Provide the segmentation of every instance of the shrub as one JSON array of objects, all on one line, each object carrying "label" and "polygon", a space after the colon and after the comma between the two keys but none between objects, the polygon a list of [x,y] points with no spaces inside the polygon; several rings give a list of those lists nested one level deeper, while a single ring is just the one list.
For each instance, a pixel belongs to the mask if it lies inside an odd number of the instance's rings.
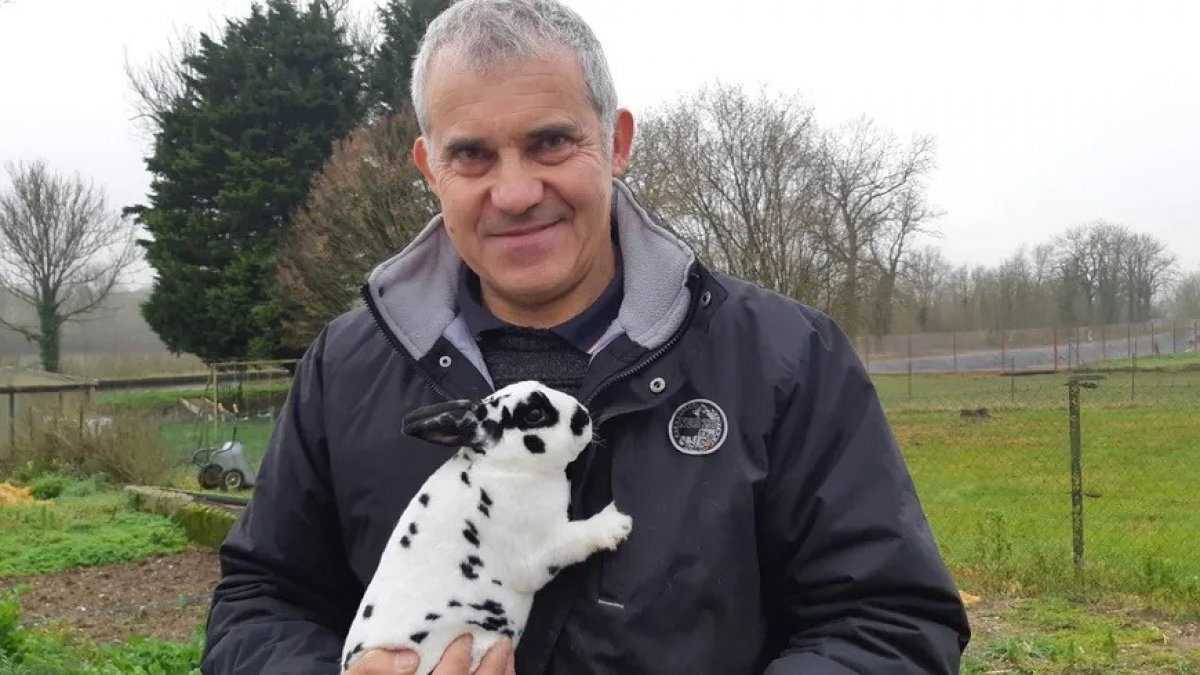
[{"label": "shrub", "polygon": [[60,496],[68,485],[73,482],[72,479],[66,476],[55,474],[45,474],[33,480],[32,480],[28,486],[34,498],[40,500],[52,499]]},{"label": "shrub", "polygon": [[[53,474],[83,480],[101,478],[124,484],[154,484],[166,479],[180,462],[178,456],[165,445],[156,423],[140,415],[125,413],[91,423],[80,424],[80,420],[67,417],[47,417],[39,424],[27,424],[16,445],[14,459],[20,464],[13,480],[30,480],[32,475]],[[50,479],[44,485],[51,490],[57,485]]]}]

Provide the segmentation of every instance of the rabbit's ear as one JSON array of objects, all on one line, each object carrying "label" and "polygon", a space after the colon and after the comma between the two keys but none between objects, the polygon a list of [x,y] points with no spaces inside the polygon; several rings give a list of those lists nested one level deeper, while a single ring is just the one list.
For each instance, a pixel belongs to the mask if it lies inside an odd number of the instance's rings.
[{"label": "rabbit's ear", "polygon": [[478,420],[473,412],[478,403],[465,399],[461,399],[427,406],[413,410],[402,421],[403,433],[435,444],[453,448],[458,448],[470,444],[475,440],[478,430]]}]

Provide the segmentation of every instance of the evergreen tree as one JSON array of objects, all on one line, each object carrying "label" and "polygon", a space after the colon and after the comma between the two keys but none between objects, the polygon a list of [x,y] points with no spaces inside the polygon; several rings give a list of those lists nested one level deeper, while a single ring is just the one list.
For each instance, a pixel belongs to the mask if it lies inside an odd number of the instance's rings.
[{"label": "evergreen tree", "polygon": [[274,259],[294,211],[306,200],[312,179],[331,154],[333,143],[346,135],[363,118],[364,84],[361,66],[337,16],[323,0],[314,0],[302,8],[287,0],[268,0],[253,5],[247,18],[227,21],[221,37],[201,35],[194,51],[183,58],[180,92],[155,119],[155,143],[146,164],[153,177],[148,203],[130,208],[154,239],[141,242],[158,277],[142,311],[146,321],[172,351],[194,354],[208,361],[258,357],[295,357],[295,350],[280,349],[280,310],[273,298]]}]

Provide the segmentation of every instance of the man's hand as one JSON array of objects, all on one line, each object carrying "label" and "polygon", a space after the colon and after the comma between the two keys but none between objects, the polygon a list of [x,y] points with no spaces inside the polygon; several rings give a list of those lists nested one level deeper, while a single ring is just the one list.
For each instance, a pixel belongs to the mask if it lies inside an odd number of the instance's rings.
[{"label": "man's hand", "polygon": [[[511,640],[503,638],[490,648],[483,658],[477,670],[470,672],[473,636],[467,634],[460,637],[450,644],[432,675],[515,675],[515,661]],[[415,675],[419,664],[416,654],[410,651],[374,650],[367,653],[348,671],[346,675]]]}]

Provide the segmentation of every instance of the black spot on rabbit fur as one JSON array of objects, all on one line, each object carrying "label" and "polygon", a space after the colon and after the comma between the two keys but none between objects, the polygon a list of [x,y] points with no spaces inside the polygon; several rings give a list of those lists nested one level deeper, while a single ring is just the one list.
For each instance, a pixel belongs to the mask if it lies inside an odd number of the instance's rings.
[{"label": "black spot on rabbit fur", "polygon": [[523,440],[526,447],[530,453],[541,454],[546,451],[545,443],[540,437],[532,435],[526,435]]}]

